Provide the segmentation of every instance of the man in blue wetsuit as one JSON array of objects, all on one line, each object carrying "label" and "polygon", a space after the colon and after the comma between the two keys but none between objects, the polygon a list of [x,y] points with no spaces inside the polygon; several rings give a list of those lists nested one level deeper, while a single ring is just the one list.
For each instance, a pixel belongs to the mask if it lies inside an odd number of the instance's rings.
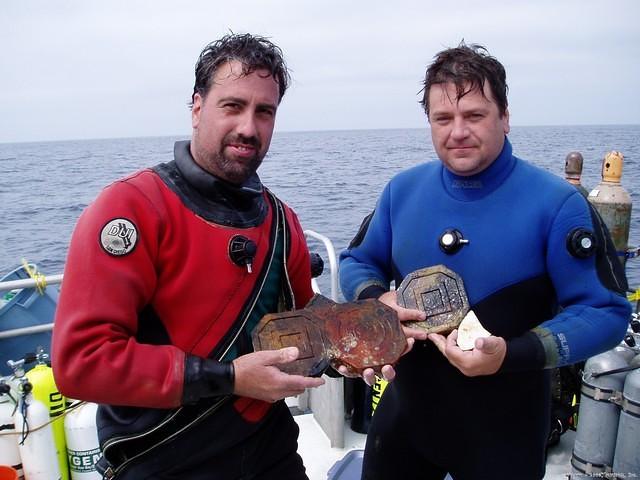
[{"label": "man in blue wetsuit", "polygon": [[[504,67],[481,46],[463,44],[439,53],[425,74],[423,105],[431,127],[432,141],[440,161],[425,163],[395,176],[385,187],[375,209],[341,257],[341,286],[346,299],[377,298],[398,310],[401,320],[424,318],[419,311],[402,309],[389,287],[417,269],[442,264],[462,276],[471,307],[491,336],[476,340],[473,350],[463,351],[456,345],[457,330],[446,336],[405,331],[417,340],[414,346],[386,376],[396,378],[385,391],[370,428],[365,452],[363,479],[443,479],[448,471],[456,479],[541,479],[545,474],[545,444],[549,426],[549,369],[570,364],[616,346],[625,333],[631,307],[624,296],[627,282],[606,230],[593,209],[572,185],[514,156],[508,139],[509,125]],[[442,241],[445,233],[455,230],[464,241],[452,248]]]}]

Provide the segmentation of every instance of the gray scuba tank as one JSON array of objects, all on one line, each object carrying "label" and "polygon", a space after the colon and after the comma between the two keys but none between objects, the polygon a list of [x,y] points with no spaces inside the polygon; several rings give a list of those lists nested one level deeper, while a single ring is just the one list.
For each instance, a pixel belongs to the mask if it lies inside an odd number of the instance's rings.
[{"label": "gray scuba tank", "polygon": [[[640,368],[637,368],[627,374],[624,386],[621,410],[616,443],[613,465],[613,471],[622,474],[636,474],[640,473]],[[640,355],[638,355],[631,361],[630,366],[640,367]]]},{"label": "gray scuba tank", "polygon": [[613,349],[590,358],[585,365],[582,381],[577,431],[571,461],[574,472],[589,474],[603,473],[612,471],[620,411],[619,406],[625,378],[626,372],[597,376],[598,373],[627,367],[628,363],[623,352]]},{"label": "gray scuba tank", "polygon": [[632,360],[637,356],[637,352],[631,347],[623,343],[613,349],[619,355],[629,364],[631,364]]}]

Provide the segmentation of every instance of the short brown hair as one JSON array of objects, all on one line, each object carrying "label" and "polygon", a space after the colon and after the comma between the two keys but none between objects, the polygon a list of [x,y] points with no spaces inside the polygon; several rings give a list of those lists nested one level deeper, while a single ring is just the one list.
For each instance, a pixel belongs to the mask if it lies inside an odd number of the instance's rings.
[{"label": "short brown hair", "polygon": [[468,93],[477,89],[484,95],[484,83],[488,82],[501,114],[505,114],[508,106],[507,95],[508,89],[505,70],[502,64],[495,58],[490,55],[485,47],[475,44],[466,45],[463,40],[458,47],[446,49],[440,52],[434,57],[434,61],[428,66],[425,77],[423,91],[423,97],[420,102],[428,117],[429,113],[428,95],[432,85],[446,83],[455,83],[458,100]]}]

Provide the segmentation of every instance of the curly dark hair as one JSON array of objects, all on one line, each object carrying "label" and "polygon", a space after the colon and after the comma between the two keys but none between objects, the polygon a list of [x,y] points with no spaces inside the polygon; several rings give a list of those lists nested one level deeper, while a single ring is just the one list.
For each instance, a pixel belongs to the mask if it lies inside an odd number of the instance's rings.
[{"label": "curly dark hair", "polygon": [[505,114],[508,106],[507,95],[508,89],[505,70],[502,64],[495,58],[490,55],[484,46],[476,44],[466,45],[463,40],[457,47],[444,50],[436,54],[432,63],[428,66],[423,85],[423,97],[420,102],[428,117],[429,113],[428,95],[432,85],[451,82],[455,84],[458,100],[473,90],[477,89],[484,95],[484,85],[487,80],[500,112],[501,116]]},{"label": "curly dark hair", "polygon": [[290,82],[290,75],[286,65],[280,48],[264,37],[248,34],[238,34],[230,33],[206,46],[201,53],[195,66],[195,82],[191,101],[189,105],[192,106],[196,92],[204,98],[211,87],[215,73],[222,63],[235,60],[239,61],[243,67],[242,75],[248,75],[255,71],[264,69],[270,73],[279,86],[279,101],[281,101]]}]

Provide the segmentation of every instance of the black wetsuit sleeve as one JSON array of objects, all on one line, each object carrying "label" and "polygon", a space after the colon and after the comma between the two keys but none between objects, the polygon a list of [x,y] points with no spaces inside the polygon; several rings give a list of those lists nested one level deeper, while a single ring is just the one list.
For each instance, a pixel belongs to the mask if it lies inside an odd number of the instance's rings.
[{"label": "black wetsuit sleeve", "polygon": [[378,285],[372,285],[367,287],[359,294],[357,299],[360,300],[374,298],[372,299],[377,299],[383,294],[388,291]]},{"label": "black wetsuit sleeve", "polygon": [[546,357],[544,347],[533,332],[528,332],[521,336],[511,339],[507,341],[507,354],[499,370],[501,372],[510,372],[522,370],[535,370],[544,368]]},{"label": "black wetsuit sleeve", "polygon": [[235,381],[233,362],[221,362],[211,359],[202,358],[192,355],[187,355],[185,362],[183,395],[182,396],[182,404],[195,404],[199,399],[232,394],[234,389]]}]

